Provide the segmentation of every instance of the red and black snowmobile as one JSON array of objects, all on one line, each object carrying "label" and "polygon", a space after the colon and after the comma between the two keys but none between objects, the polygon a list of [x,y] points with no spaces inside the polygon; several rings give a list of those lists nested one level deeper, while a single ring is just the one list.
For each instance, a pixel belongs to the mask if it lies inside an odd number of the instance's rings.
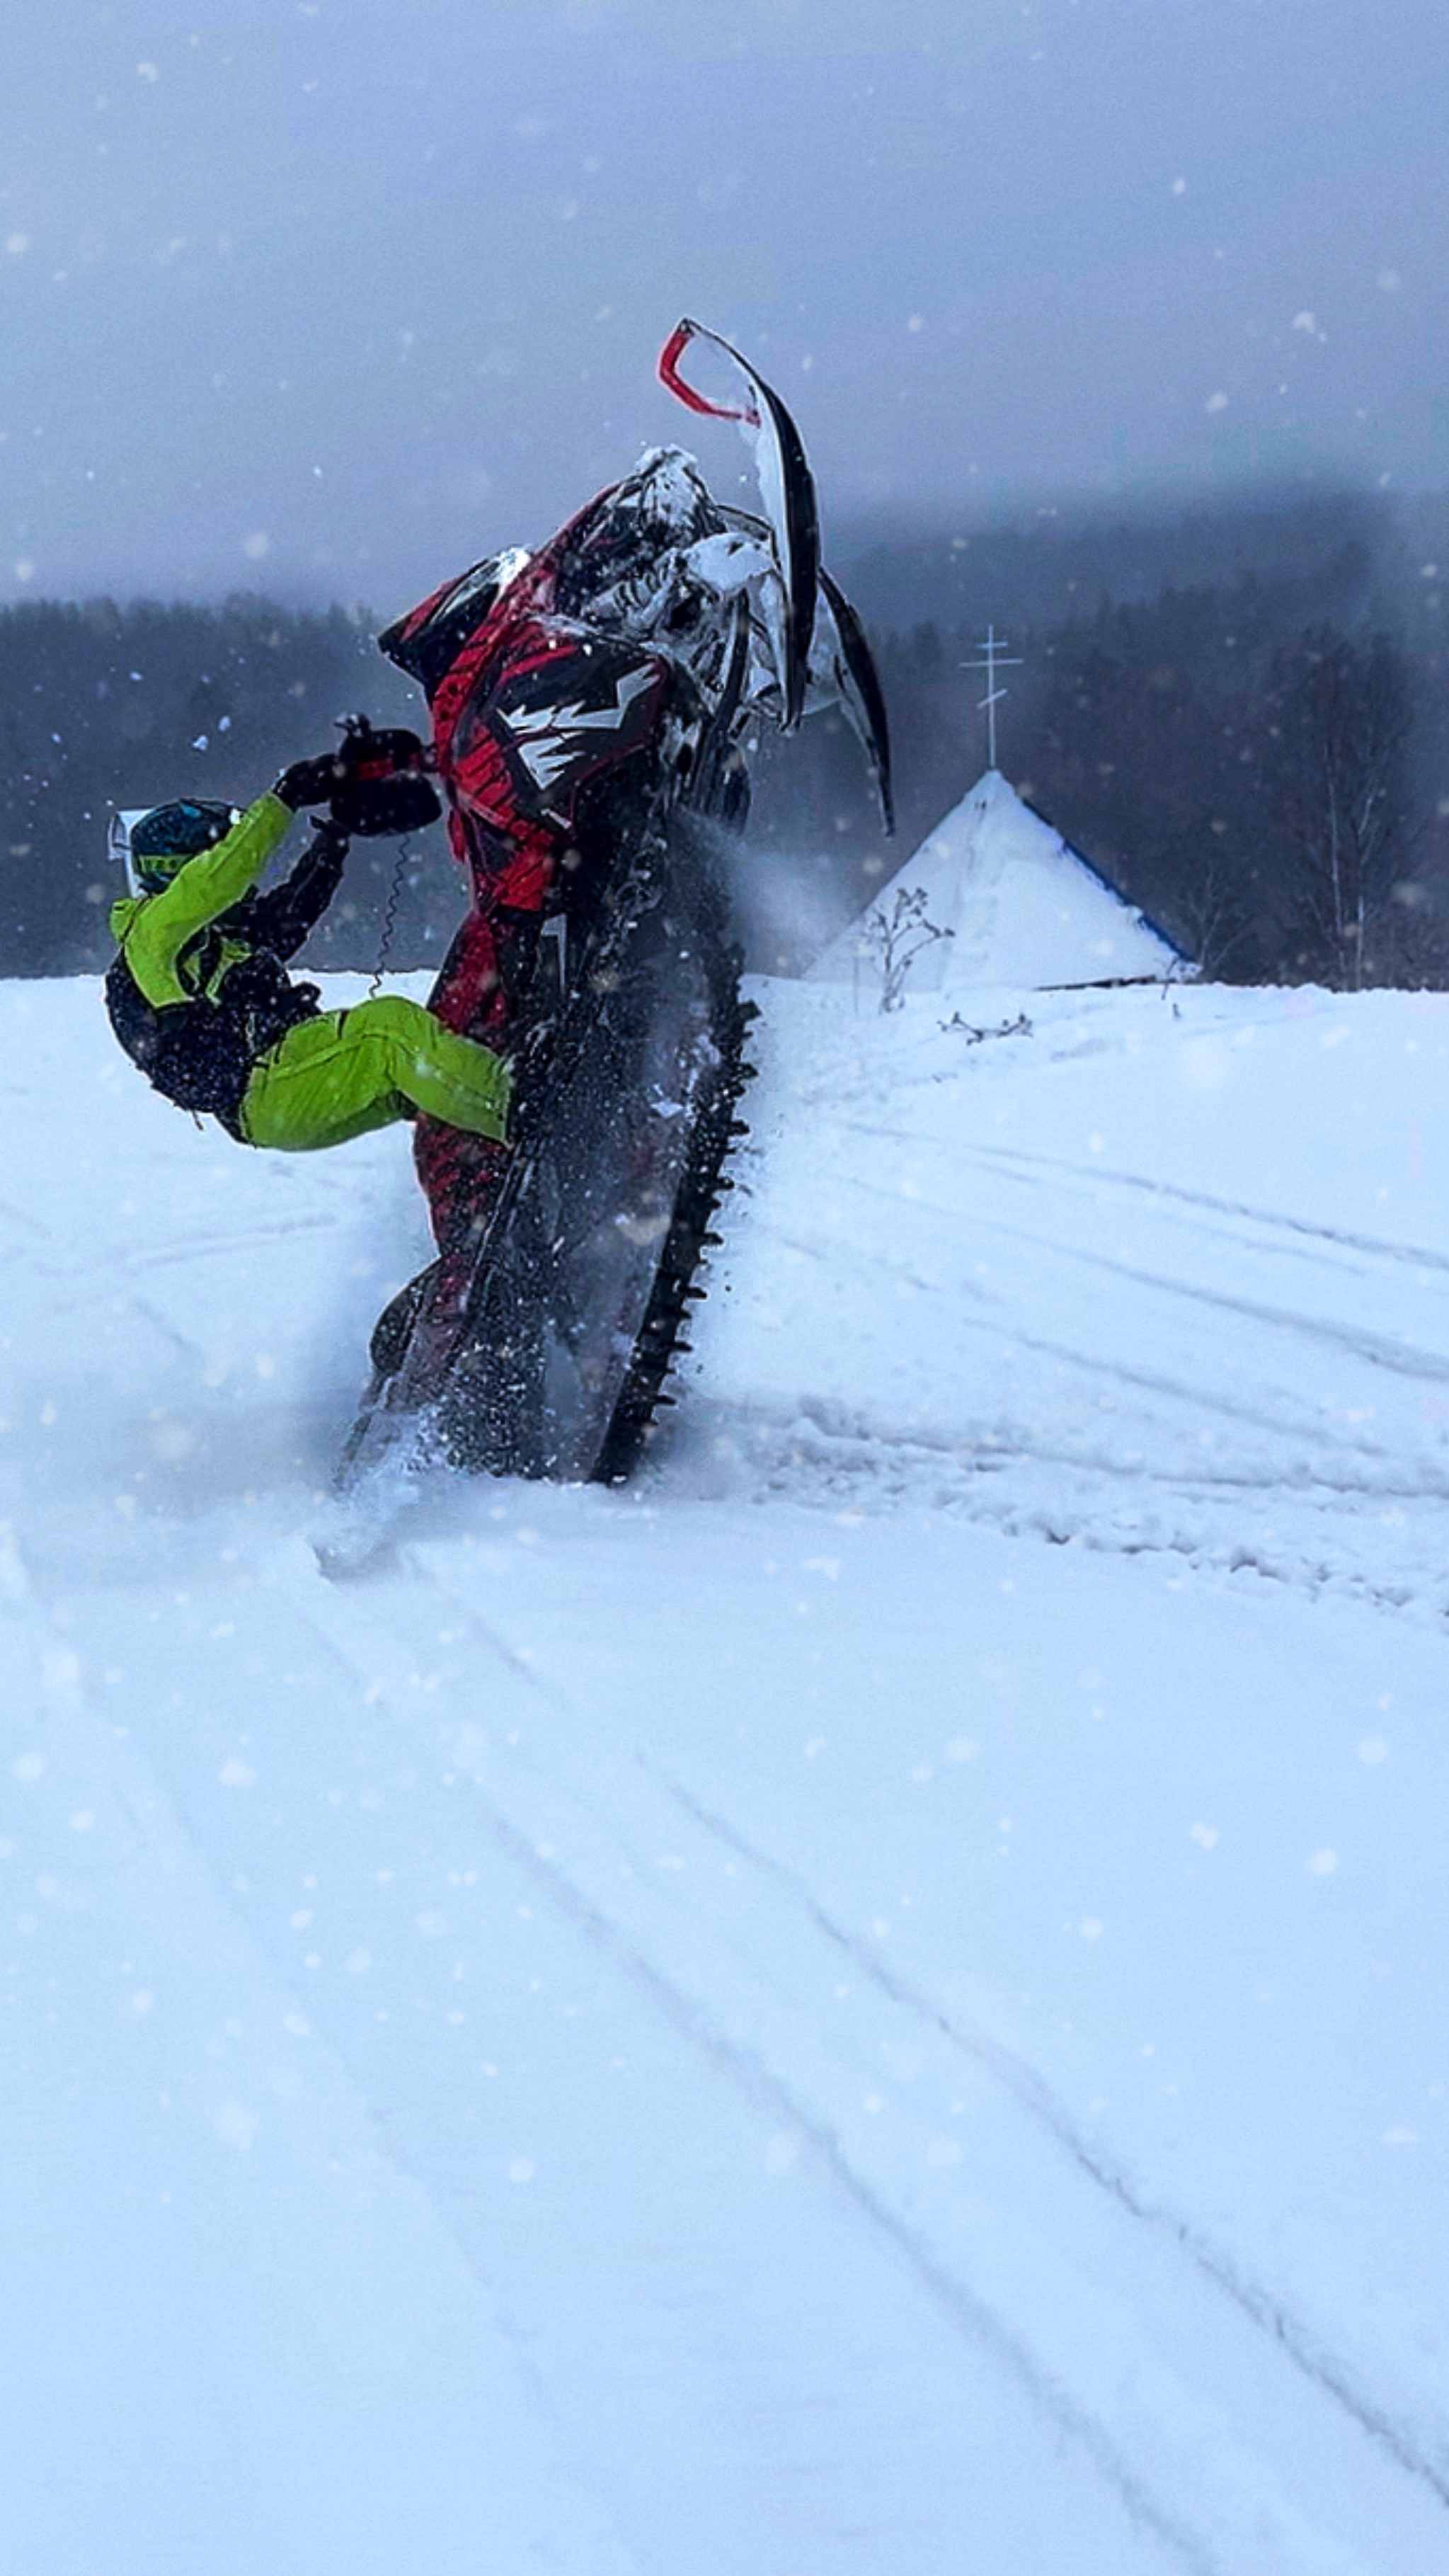
[{"label": "red and black snowmobile", "polygon": [[[728,344],[686,320],[660,357],[662,380],[697,412],[738,421],[755,448],[763,516],[720,505],[684,451],[655,448],[533,555],[517,550],[474,566],[383,632],[380,647],[425,690],[453,851],[468,874],[472,900],[431,996],[440,1018],[510,1057],[516,1078],[513,1141],[503,1149],[420,1118],[415,1149],[439,1257],[386,1311],[372,1338],[374,1374],[339,1470],[344,1489],[384,1457],[566,1479],[623,1478],[638,1459],[681,1339],[738,1119],[748,1018],[729,930],[723,854],[749,808],[742,737],[765,722],[791,733],[811,706],[841,703],[864,743],[890,829],[889,750],[884,702],[858,619],[820,564],[816,495],[797,430],[777,396]],[[726,406],[685,383],[679,361],[692,339],[707,342],[744,384],[743,401]]]}]

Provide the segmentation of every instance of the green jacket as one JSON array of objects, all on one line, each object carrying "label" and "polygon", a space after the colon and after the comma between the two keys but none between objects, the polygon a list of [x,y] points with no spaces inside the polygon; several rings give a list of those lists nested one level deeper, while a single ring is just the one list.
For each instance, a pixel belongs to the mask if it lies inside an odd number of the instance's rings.
[{"label": "green jacket", "polygon": [[240,1103],[257,1059],[319,1007],[318,987],[293,983],[282,962],[298,950],[336,891],[345,857],[345,840],[319,832],[285,883],[259,896],[251,888],[293,820],[291,807],[270,792],[255,802],[220,843],[186,861],[163,892],[120,898],[109,917],[120,951],[106,977],[107,1005],[115,1035],[158,1090],[185,1109],[210,1112],[240,1136]]},{"label": "green jacket", "polygon": [[[291,809],[269,791],[254,802],[220,843],[188,860],[162,893],[123,896],[111,908],[108,926],[143,997],[155,1008],[194,1002],[202,991],[213,1000],[230,965],[251,953],[252,942],[221,939],[221,962],[200,952],[188,958],[186,953],[198,934],[248,892],[294,820]],[[205,983],[197,981],[204,961]]]}]

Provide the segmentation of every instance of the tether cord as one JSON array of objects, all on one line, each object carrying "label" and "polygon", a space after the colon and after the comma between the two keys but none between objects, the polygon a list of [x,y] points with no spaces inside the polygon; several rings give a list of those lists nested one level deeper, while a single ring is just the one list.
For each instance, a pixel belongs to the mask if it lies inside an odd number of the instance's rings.
[{"label": "tether cord", "polygon": [[385,973],[394,935],[406,865],[413,854],[409,835],[405,834],[400,839],[391,882],[386,900],[377,962],[369,984],[368,999],[376,998]]}]

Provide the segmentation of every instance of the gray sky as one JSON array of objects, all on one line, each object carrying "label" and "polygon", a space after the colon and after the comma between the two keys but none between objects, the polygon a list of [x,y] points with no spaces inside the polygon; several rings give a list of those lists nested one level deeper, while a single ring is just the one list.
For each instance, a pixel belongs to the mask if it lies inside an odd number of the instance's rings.
[{"label": "gray sky", "polygon": [[733,431],[692,422],[652,382],[658,343],[683,310],[742,340],[797,411],[841,550],[860,521],[973,524],[990,509],[1310,465],[1410,487],[1449,484],[1449,189],[1444,185],[1449,19],[1443,0],[531,0],[6,0],[0,44],[0,596],[257,589],[395,608],[498,543],[535,540],[652,439],[678,437],[723,488],[743,460]]}]

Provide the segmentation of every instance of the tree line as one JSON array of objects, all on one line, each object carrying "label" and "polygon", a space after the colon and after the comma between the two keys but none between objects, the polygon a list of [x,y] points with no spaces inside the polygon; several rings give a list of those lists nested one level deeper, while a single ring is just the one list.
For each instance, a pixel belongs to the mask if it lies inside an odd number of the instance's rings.
[{"label": "tree line", "polygon": [[[110,812],[193,794],[245,805],[290,761],[333,744],[337,717],[359,709],[389,722],[420,724],[419,695],[376,651],[366,612],[289,612],[259,597],[236,597],[219,605],[26,602],[0,610],[0,976],[63,975],[102,969],[112,953],[106,925],[110,902],[124,889],[107,855]],[[355,844],[340,897],[307,954],[315,964],[370,967],[375,963],[391,896],[395,962],[413,965],[439,955],[461,908],[461,892],[440,831],[433,830],[400,855],[395,843]]]},{"label": "tree line", "polygon": [[[788,743],[763,735],[741,885],[749,964],[797,972],[963,794],[985,763],[976,650],[989,617],[1023,657],[1001,712],[1001,764],[1027,799],[1209,974],[1235,981],[1449,984],[1449,717],[1436,562],[1416,560],[1434,537],[1421,528],[1406,551],[1383,512],[1347,504],[1149,530],[1055,532],[871,558],[860,567],[865,605],[935,598],[954,612],[875,632],[895,741],[900,829],[893,845],[881,840],[858,749],[838,713],[814,718]],[[377,653],[365,610],[290,611],[249,595],[217,605],[26,602],[0,611],[0,975],[70,974],[104,967],[113,874],[105,847],[109,811],[193,792],[246,802],[290,759],[324,746],[344,711],[421,726],[420,697]],[[440,830],[407,847],[361,844],[308,957],[318,965],[418,965],[439,959],[462,909],[463,891]],[[1082,602],[1083,580],[1115,571],[1122,591]]]}]

